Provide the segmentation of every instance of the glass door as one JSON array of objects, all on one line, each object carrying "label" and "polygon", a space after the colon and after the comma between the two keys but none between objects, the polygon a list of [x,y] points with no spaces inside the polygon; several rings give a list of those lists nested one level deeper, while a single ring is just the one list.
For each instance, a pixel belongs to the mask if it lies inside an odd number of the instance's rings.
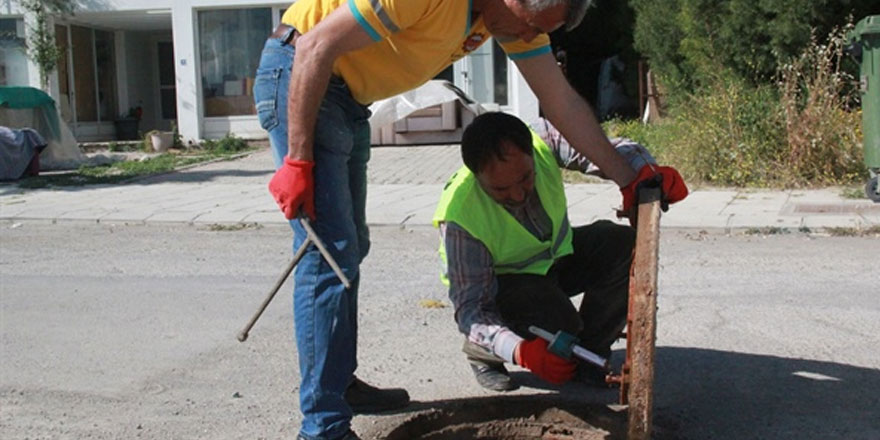
[{"label": "glass door", "polygon": [[157,47],[159,76],[160,109],[160,119],[165,120],[176,120],[177,115],[176,110],[176,88],[173,46],[173,42],[158,42]]},{"label": "glass door", "polygon": [[474,100],[483,104],[495,104],[499,106],[507,105],[507,59],[506,55],[499,45],[493,40],[488,44],[484,44],[454,65],[454,83]]}]

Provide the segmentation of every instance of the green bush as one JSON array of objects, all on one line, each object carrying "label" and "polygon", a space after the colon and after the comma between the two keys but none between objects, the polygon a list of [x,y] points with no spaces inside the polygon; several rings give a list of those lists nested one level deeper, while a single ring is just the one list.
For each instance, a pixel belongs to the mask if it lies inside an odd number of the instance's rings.
[{"label": "green bush", "polygon": [[725,69],[752,85],[771,84],[774,80],[778,66],[796,58],[811,42],[811,36],[814,30],[820,35],[826,35],[852,17],[856,20],[867,15],[880,13],[880,7],[874,0],[629,0],[636,13],[634,45],[649,61],[658,78],[671,94],[670,101],[676,102],[702,86],[711,85],[717,72]]},{"label": "green bush", "polygon": [[218,140],[204,140],[201,145],[206,151],[213,153],[233,153],[243,151],[249,148],[247,141],[238,137],[230,133]]},{"label": "green bush", "polygon": [[812,42],[795,61],[780,68],[775,84],[753,85],[739,77],[735,72],[722,70],[711,76],[712,81],[696,94],[688,95],[670,110],[670,115],[657,124],[645,125],[634,121],[605,124],[610,135],[628,137],[647,145],[659,162],[677,167],[689,182],[721,185],[794,187],[847,184],[859,180],[864,174],[860,131],[853,128],[859,126],[860,113],[853,109],[852,79],[840,68],[843,52],[843,29],[832,32],[828,43]]},{"label": "green bush", "polygon": [[845,33],[853,28],[849,26],[834,30],[826,43],[820,43],[814,38],[809,46],[797,59],[781,67],[779,76],[780,104],[786,127],[787,139],[787,150],[783,152],[785,162],[791,174],[790,183],[801,185],[814,184],[838,184],[850,182],[857,179],[864,174],[861,132],[854,127],[860,127],[860,112],[855,111],[856,92],[852,86],[855,78],[841,70],[841,63],[845,58]]},{"label": "green bush", "polygon": [[662,122],[652,125],[643,125],[637,122],[618,123],[613,129],[617,135],[631,138],[647,146],[660,163],[672,165],[679,169],[688,181],[725,185],[748,186],[765,186],[779,183],[778,168],[778,152],[783,144],[785,135],[774,90],[768,87],[753,88],[731,79],[726,83],[719,82],[711,92],[693,96],[675,109],[673,114]]}]

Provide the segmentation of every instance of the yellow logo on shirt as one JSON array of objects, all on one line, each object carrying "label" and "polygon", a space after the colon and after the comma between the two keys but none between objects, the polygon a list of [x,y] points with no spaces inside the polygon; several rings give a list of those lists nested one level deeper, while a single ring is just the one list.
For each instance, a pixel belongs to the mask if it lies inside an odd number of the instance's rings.
[{"label": "yellow logo on shirt", "polygon": [[466,53],[471,52],[479,47],[484,41],[487,38],[485,34],[481,33],[474,33],[469,36],[464,42],[462,46],[462,50]]}]

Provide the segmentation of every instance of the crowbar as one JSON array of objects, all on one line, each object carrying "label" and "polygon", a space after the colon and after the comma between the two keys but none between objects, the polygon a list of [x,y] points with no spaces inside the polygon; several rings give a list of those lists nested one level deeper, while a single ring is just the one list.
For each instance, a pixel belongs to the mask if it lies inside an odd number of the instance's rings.
[{"label": "crowbar", "polygon": [[298,218],[306,232],[306,238],[295,253],[293,258],[284,270],[256,312],[248,323],[236,337],[241,342],[247,340],[249,332],[265,310],[268,305],[273,299],[296,265],[302,258],[310,244],[314,244],[346,288],[351,288],[350,281],[342,271],[333,257],[327,250],[323,242],[311,226],[307,216],[300,212]]}]

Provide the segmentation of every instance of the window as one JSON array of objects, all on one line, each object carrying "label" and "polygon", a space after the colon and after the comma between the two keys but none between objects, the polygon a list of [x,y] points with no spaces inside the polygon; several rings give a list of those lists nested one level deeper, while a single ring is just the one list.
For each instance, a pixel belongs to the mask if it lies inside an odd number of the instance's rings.
[{"label": "window", "polygon": [[0,86],[25,86],[29,85],[28,63],[27,59],[23,20],[19,18],[2,18],[0,21]]},{"label": "window", "polygon": [[198,15],[200,60],[205,116],[210,117],[240,115],[251,115],[256,114],[252,94],[253,80],[263,46],[272,28],[272,8],[251,8],[245,9],[200,11]]}]

